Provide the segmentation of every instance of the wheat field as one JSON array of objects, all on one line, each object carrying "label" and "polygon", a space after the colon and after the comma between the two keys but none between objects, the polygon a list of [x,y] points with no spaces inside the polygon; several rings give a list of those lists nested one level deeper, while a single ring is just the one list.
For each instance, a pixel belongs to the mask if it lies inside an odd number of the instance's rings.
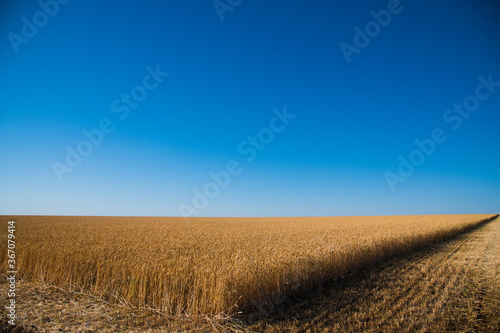
[{"label": "wheat field", "polygon": [[[230,316],[236,313],[254,311],[267,302],[277,303],[288,294],[310,290],[330,279],[376,263],[387,258],[408,252],[428,244],[442,240],[492,217],[487,214],[472,215],[433,215],[411,216],[258,218],[181,218],[33,216],[1,217],[1,221],[16,220],[17,261],[19,276],[26,281],[39,281],[70,290],[84,291],[110,301],[154,309],[173,316],[225,315]],[[2,251],[0,259],[1,274],[6,272],[6,251]],[[2,232],[2,244],[6,244],[6,236]]]}]

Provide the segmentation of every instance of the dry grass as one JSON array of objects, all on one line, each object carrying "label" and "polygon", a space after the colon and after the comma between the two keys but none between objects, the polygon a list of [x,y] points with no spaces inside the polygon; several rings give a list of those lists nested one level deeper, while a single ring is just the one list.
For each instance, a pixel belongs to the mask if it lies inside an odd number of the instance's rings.
[{"label": "dry grass", "polygon": [[[80,290],[131,305],[155,309],[172,316],[224,316],[257,308],[266,302],[277,302],[289,293],[306,290],[322,284],[327,280],[388,257],[412,250],[420,246],[438,241],[473,226],[492,215],[438,215],[432,216],[405,216],[321,218],[198,218],[187,221],[181,218],[42,217],[15,217],[18,271],[24,279],[40,281],[67,289]],[[2,251],[0,263],[3,273],[6,269],[6,251]],[[4,226],[9,217],[1,217]]]}]

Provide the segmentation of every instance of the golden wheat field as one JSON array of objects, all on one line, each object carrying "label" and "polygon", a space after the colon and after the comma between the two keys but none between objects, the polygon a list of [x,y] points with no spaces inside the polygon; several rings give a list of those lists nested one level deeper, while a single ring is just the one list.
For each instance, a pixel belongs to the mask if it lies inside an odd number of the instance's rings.
[{"label": "golden wheat field", "polygon": [[[456,233],[467,229],[492,216],[487,214],[475,215],[439,215],[359,217],[231,218],[181,218],[25,216],[13,217],[16,222],[17,262],[20,279],[28,281],[38,281],[72,290],[84,291],[111,301],[154,309],[173,316],[188,316],[225,314],[229,316],[237,312],[248,312],[268,302],[279,302],[283,296],[293,292],[306,291],[320,285],[327,280],[373,264],[382,260],[446,238]],[[0,259],[2,274],[6,271],[6,251],[2,251]],[[6,244],[6,236],[2,232],[2,244]],[[12,217],[2,217],[3,223]]]}]

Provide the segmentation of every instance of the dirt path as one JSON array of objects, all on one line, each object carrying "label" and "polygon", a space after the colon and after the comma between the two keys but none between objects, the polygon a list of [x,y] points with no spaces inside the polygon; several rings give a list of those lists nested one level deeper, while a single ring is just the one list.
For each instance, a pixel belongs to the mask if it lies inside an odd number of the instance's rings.
[{"label": "dirt path", "polygon": [[[428,249],[403,258],[390,261],[376,268],[337,280],[323,290],[304,298],[291,300],[287,306],[277,310],[268,317],[252,324],[246,323],[239,326],[243,331],[266,332],[435,332],[451,331],[472,332],[500,332],[500,218],[475,230]],[[37,332],[190,332],[228,331],[230,326],[223,328],[209,322],[174,321],[152,312],[113,305],[88,295],[65,292],[52,287],[31,283],[23,283],[18,286],[18,324]],[[0,286],[0,316],[5,319],[6,285]],[[8,330],[0,321],[0,332]]]},{"label": "dirt path", "polygon": [[473,332],[500,332],[500,218],[471,232],[405,258],[394,260],[368,272],[337,281],[326,291],[310,296],[308,300],[296,303],[251,326],[253,331],[280,332],[390,332],[437,332],[450,331]]}]

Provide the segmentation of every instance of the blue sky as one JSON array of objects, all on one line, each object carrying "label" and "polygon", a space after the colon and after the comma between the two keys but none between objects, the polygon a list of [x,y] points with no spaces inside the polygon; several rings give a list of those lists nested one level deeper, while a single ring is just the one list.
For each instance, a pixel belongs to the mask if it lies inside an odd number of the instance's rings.
[{"label": "blue sky", "polygon": [[[66,0],[18,1],[2,1],[0,13],[0,214],[203,216],[309,216],[486,213],[498,213],[500,198],[500,133],[500,42],[499,6],[493,1],[259,1],[93,1]],[[422,149],[414,140],[426,143]]]}]

